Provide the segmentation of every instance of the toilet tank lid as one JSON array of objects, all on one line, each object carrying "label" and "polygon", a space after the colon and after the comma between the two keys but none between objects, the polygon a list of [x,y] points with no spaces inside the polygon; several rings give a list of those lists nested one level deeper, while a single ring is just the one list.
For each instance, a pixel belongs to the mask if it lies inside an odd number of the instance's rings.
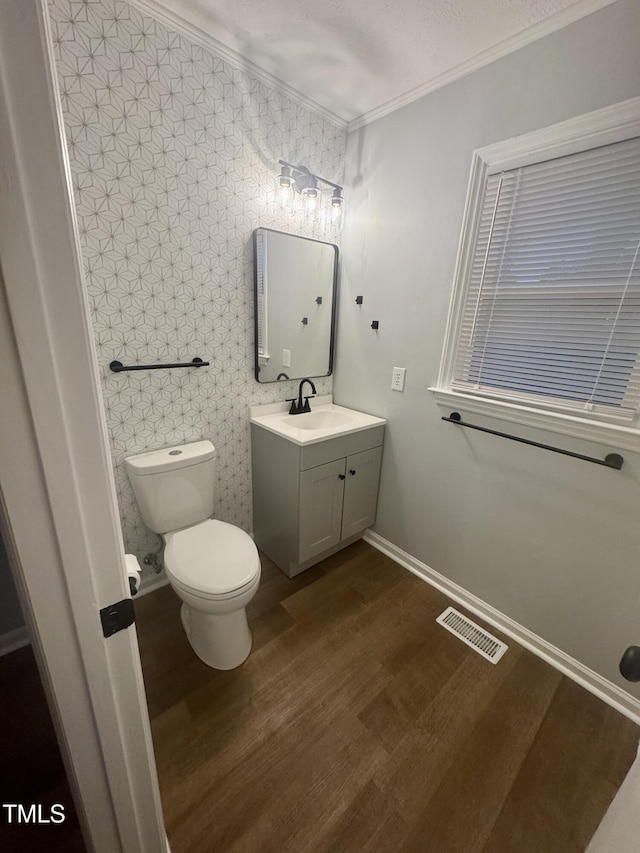
[{"label": "toilet tank lid", "polygon": [[174,470],[198,464],[214,458],[216,453],[214,445],[209,440],[205,440],[189,444],[165,448],[131,456],[125,459],[125,465],[129,473],[141,476]]}]

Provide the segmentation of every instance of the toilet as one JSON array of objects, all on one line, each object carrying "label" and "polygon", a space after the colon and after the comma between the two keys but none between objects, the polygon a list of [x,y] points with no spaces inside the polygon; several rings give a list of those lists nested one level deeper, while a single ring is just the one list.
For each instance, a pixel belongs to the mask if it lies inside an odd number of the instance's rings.
[{"label": "toilet", "polygon": [[212,668],[226,670],[238,667],[249,655],[252,641],[245,610],[258,588],[261,572],[259,554],[251,537],[236,526],[211,518],[214,502],[216,451],[211,441],[200,442],[148,452],[129,457],[124,462],[143,520],[149,528],[163,537],[165,543],[164,564],[168,579],[174,591],[182,601],[181,618],[190,645],[201,660]]}]

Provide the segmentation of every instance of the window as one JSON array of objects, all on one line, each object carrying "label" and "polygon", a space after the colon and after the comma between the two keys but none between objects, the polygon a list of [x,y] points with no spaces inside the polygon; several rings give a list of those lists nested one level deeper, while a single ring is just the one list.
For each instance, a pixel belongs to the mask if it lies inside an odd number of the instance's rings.
[{"label": "window", "polygon": [[616,425],[626,433],[640,433],[636,428],[640,403],[640,98],[475,153],[448,331],[438,388],[439,401],[476,411],[591,438],[604,437],[603,431]]}]

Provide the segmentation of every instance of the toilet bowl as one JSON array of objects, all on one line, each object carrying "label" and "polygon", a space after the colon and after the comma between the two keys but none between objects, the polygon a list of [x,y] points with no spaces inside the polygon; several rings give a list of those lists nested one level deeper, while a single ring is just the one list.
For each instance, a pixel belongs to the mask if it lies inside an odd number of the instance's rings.
[{"label": "toilet bowl", "polygon": [[145,524],[163,537],[165,543],[164,564],[169,583],[182,602],[181,620],[191,647],[203,662],[215,669],[230,670],[242,664],[251,651],[251,637],[245,609],[259,586],[261,571],[258,551],[250,536],[234,525],[211,518],[214,499],[215,449],[208,440],[136,455],[124,461]]},{"label": "toilet bowl", "polygon": [[207,520],[191,527],[165,535],[166,545],[164,563],[168,580],[175,592],[182,601],[181,616],[183,627],[192,647],[200,659],[213,668],[225,670],[236,668],[248,657],[251,647],[251,637],[245,609],[259,587],[261,568],[257,548],[249,536],[237,527],[217,520]]}]

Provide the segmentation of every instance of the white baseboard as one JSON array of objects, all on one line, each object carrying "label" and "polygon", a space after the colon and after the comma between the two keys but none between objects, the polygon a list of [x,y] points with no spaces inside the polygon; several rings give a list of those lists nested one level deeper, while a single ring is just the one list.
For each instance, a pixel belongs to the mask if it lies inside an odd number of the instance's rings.
[{"label": "white baseboard", "polygon": [[144,578],[134,600],[169,584],[169,582],[163,569],[161,573],[148,576]]},{"label": "white baseboard", "polygon": [[371,530],[366,530],[364,540],[425,581],[523,646],[640,726],[640,700],[636,699],[614,684],[474,595]]},{"label": "white baseboard", "polygon": [[0,635],[0,657],[10,653],[30,644],[30,638],[26,626],[22,626],[18,628]]}]

